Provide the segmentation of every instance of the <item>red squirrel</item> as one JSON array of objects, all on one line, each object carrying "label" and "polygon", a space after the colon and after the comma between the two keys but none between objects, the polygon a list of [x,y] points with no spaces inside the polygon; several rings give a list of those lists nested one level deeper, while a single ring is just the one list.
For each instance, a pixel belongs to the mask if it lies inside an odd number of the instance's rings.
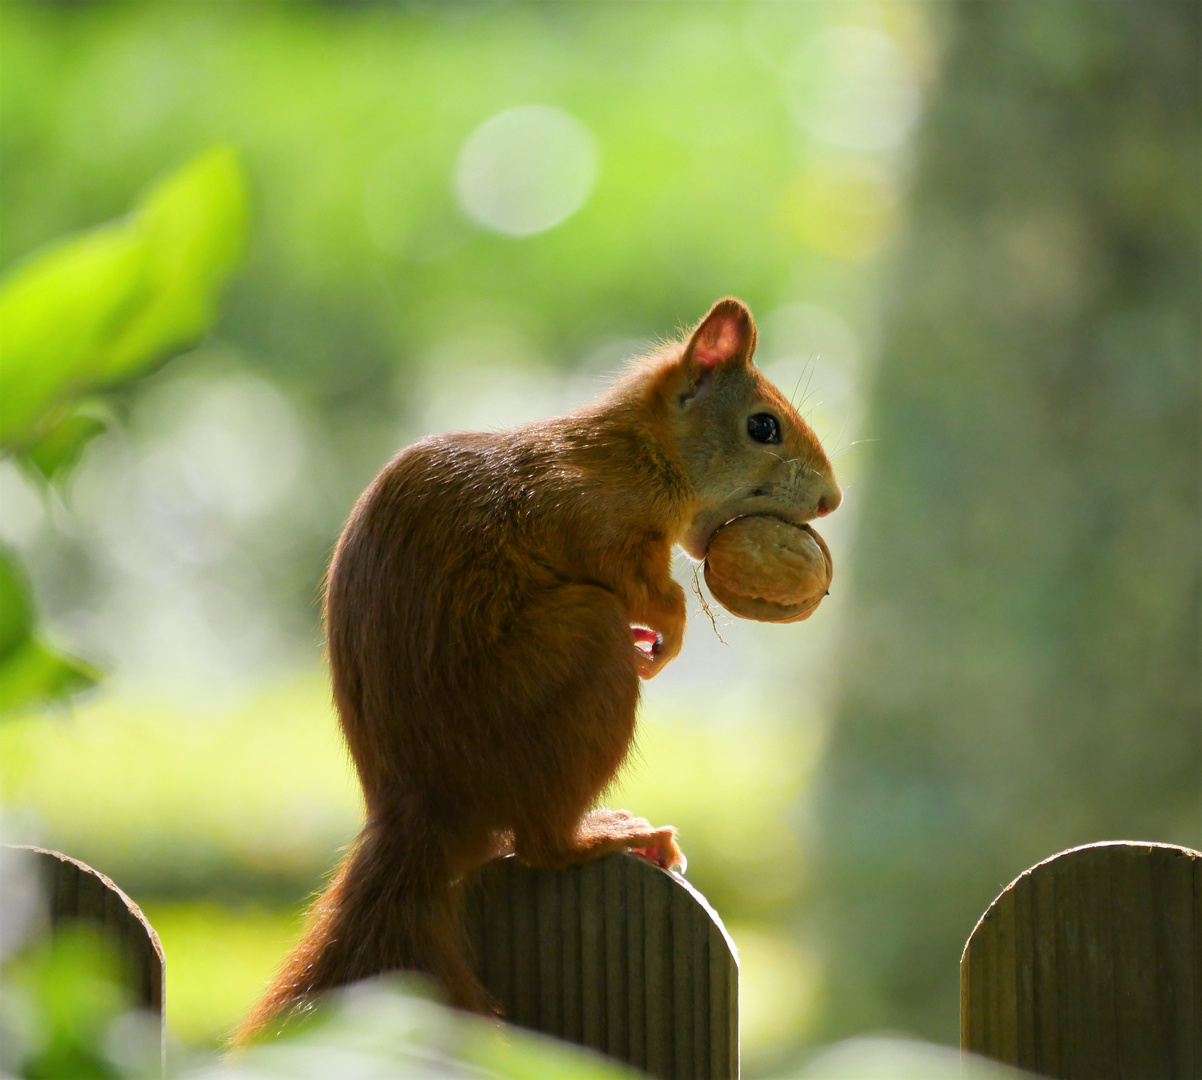
[{"label": "red squirrel", "polygon": [[397,453],[359,498],[335,549],[325,587],[325,624],[334,700],[365,798],[366,824],[308,916],[302,939],[235,1037],[242,1042],[328,988],[394,969],[415,969],[435,977],[451,1005],[488,1013],[491,1004],[465,957],[458,916],[458,881],[492,857],[509,852],[534,867],[559,868],[621,850],[635,850],[669,869],[683,862],[674,831],[619,810],[591,809],[623,765],[633,741],[640,679],[651,678],[680,651],[686,623],[685,592],[669,573],[674,544],[699,561],[719,527],[742,514],[771,514],[799,525],[833,511],[843,497],[821,443],[783,395],[751,364],[757,330],[742,301],[720,299],[687,338],[636,360],[600,399],[573,412],[503,432],[433,435]]}]

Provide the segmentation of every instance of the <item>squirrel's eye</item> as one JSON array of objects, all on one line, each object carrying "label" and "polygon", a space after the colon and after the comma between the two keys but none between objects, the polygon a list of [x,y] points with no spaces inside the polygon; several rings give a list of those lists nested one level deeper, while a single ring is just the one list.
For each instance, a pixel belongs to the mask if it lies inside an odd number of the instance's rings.
[{"label": "squirrel's eye", "polygon": [[768,413],[760,413],[750,416],[747,423],[748,434],[755,441],[766,444],[777,444],[781,442],[781,435],[780,426],[777,418]]}]

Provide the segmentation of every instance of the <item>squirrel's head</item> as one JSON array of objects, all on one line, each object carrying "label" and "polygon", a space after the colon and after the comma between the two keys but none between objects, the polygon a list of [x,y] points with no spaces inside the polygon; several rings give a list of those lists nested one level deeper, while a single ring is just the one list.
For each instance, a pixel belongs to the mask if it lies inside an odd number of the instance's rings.
[{"label": "squirrel's head", "polygon": [[695,559],[703,559],[714,532],[731,519],[750,514],[771,514],[798,525],[832,513],[843,497],[829,461],[817,437],[785,397],[752,364],[757,332],[749,309],[736,298],[719,300],[691,333],[678,358],[661,374],[662,407],[667,409],[676,446],[694,489],[694,508],[680,545]]}]

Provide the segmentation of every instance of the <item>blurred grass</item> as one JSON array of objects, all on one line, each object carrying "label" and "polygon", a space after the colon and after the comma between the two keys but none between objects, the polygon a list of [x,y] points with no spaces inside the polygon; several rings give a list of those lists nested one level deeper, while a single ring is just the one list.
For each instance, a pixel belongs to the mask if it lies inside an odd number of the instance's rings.
[{"label": "blurred grass", "polygon": [[159,935],[165,956],[168,1029],[172,1037],[188,1047],[218,1046],[250,1007],[297,938],[302,922],[302,910],[254,905],[231,906],[203,901],[149,902],[141,909]]},{"label": "blurred grass", "polygon": [[355,834],[358,815],[358,792],[321,683],[309,678],[257,696],[224,712],[191,713],[177,704],[102,698],[58,719],[16,721],[0,734],[0,781],[7,804],[33,812],[37,830],[52,844],[108,873],[133,895],[210,894],[257,880],[270,896],[310,889],[340,846]]}]

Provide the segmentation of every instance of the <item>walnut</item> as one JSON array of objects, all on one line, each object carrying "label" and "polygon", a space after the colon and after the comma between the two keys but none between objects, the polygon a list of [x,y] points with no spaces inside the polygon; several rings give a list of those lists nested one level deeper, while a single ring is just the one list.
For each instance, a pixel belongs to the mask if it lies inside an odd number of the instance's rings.
[{"label": "walnut", "polygon": [[798,526],[772,516],[755,515],[737,518],[721,527],[710,542],[705,563],[705,579],[714,597],[733,614],[744,618],[768,622],[791,622],[807,619],[828,592],[833,570],[830,552],[820,535],[806,525]]}]

